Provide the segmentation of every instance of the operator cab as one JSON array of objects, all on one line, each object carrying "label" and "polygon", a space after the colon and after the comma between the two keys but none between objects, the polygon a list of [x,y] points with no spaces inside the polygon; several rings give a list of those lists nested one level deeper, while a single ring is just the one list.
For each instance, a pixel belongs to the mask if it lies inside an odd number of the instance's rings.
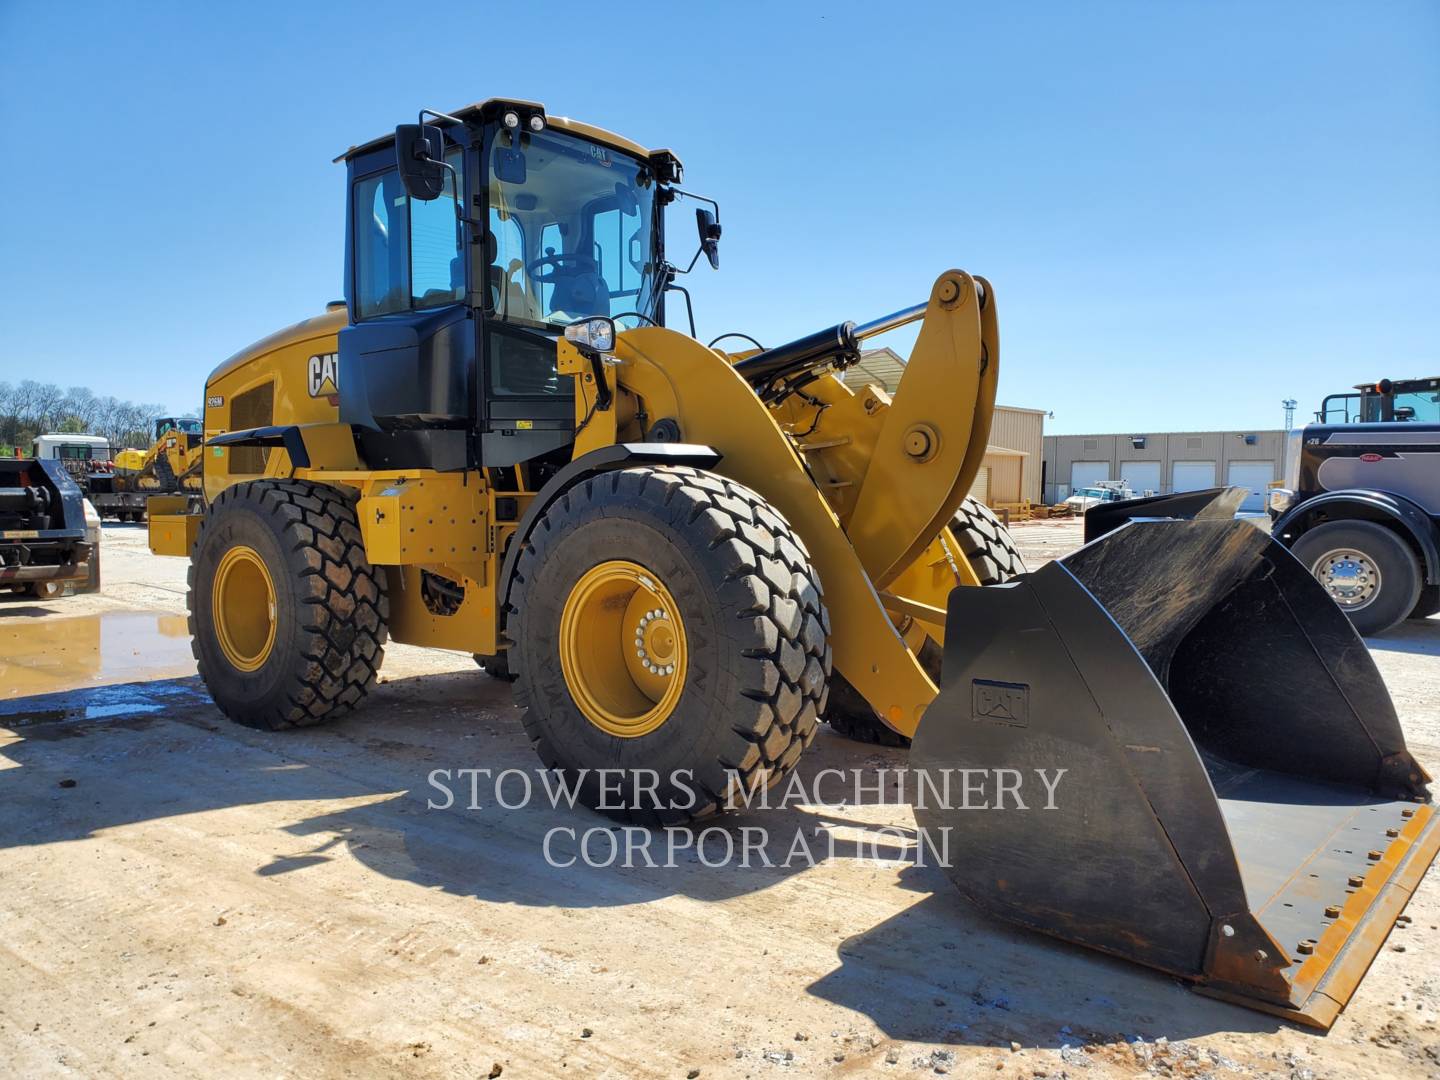
[{"label": "operator cab", "polygon": [[561,450],[573,442],[575,410],[571,377],[558,374],[556,340],[568,325],[585,317],[608,316],[622,328],[664,323],[663,294],[673,272],[663,258],[663,207],[677,195],[682,166],[668,150],[649,151],[618,136],[563,118],[549,118],[539,104],[492,99],[451,114],[423,113],[424,122],[347,152],[349,217],[345,294],[351,324],[339,332],[340,419],[353,426],[362,453],[372,468],[508,466]]},{"label": "operator cab", "polygon": [[1372,384],[1360,384],[1355,387],[1356,393],[1334,394],[1326,397],[1316,415],[1317,422],[1327,424],[1367,423],[1401,421],[1440,422],[1440,378],[1397,380],[1384,379]]},{"label": "operator cab", "polygon": [[174,432],[185,435],[203,436],[203,425],[201,419],[190,417],[161,417],[154,420],[152,443],[169,433]]}]

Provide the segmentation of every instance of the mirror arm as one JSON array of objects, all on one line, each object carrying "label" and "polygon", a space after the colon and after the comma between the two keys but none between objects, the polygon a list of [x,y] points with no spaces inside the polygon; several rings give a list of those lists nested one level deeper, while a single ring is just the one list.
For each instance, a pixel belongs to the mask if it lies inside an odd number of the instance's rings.
[{"label": "mirror arm", "polygon": [[662,292],[677,291],[685,298],[691,338],[696,338],[696,330],[693,311],[693,307],[688,290],[676,284],[674,278],[679,271],[674,266],[667,263],[663,265],[662,272],[665,276],[665,282]]}]

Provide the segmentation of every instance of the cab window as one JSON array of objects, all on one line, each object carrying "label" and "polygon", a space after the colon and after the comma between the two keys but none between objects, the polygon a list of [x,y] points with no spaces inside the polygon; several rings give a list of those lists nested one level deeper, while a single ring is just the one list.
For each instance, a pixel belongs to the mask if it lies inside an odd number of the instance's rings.
[{"label": "cab window", "polygon": [[[435,200],[420,201],[408,199],[395,169],[356,182],[354,204],[355,297],[358,317],[363,318],[456,302],[463,298],[464,276],[458,239],[453,185],[447,183],[445,193]],[[463,161],[459,149],[447,153],[447,161],[459,172]]]}]

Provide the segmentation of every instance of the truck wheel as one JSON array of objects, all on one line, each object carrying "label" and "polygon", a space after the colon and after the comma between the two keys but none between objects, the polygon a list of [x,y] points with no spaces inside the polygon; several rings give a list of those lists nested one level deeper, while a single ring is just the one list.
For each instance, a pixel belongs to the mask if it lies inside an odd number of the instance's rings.
[{"label": "truck wheel", "polygon": [[779,513],[756,493],[724,477],[687,467],[639,466],[590,477],[559,497],[536,525],[518,558],[508,615],[517,703],[528,708],[523,724],[543,762],[577,786],[583,804],[615,817],[652,825],[684,822],[725,809],[730,799],[780,781],[814,737],[830,674],[829,619],[818,578],[803,544]]},{"label": "truck wheel", "polygon": [[1415,609],[1420,597],[1422,581],[1419,562],[1411,548],[1393,530],[1369,521],[1347,520],[1324,523],[1302,534],[1292,547],[1292,553],[1311,572],[1350,619],[1356,630],[1366,636],[1382,633],[1405,619]]},{"label": "truck wheel", "polygon": [[202,523],[189,570],[189,627],[200,674],[219,708],[237,724],[269,730],[306,726],[343,714],[355,706],[375,684],[387,636],[388,605],[384,578],[367,561],[352,501],[332,487],[301,481],[259,480],[234,485],[218,495]]},{"label": "truck wheel", "polygon": [[[982,585],[1000,584],[1027,570],[1009,531],[989,507],[972,497],[966,497],[952,519],[951,528],[963,553]],[[830,701],[823,718],[836,733],[861,742],[894,747],[907,747],[911,740],[890,728],[875,713],[868,703],[840,672],[832,674]],[[919,661],[938,686],[941,675],[942,649],[932,640],[927,640],[921,650]]]},{"label": "truck wheel", "polygon": [[1407,618],[1417,620],[1426,618],[1440,611],[1440,585],[1427,585],[1422,587],[1416,605]]},{"label": "truck wheel", "polygon": [[31,596],[43,600],[57,599],[63,595],[65,587],[63,582],[47,581],[35,581],[28,586],[28,591]]}]

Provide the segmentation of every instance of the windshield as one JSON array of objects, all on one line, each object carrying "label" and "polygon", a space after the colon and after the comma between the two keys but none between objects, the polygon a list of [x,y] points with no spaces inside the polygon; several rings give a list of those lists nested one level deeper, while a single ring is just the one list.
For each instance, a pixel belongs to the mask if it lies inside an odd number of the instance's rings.
[{"label": "windshield", "polygon": [[1394,415],[1397,420],[1411,420],[1421,422],[1440,422],[1440,395],[1433,390],[1423,391],[1398,393],[1394,395]]},{"label": "windshield", "polygon": [[56,457],[65,460],[82,460],[104,461],[109,459],[111,455],[107,445],[78,444],[59,444],[56,448]]},{"label": "windshield", "polygon": [[490,272],[491,296],[496,313],[506,321],[561,326],[588,315],[608,315],[629,326],[645,321],[625,313],[653,316],[657,253],[654,235],[654,180],[648,165],[621,152],[552,129],[522,136],[519,148],[512,147],[513,133],[504,129],[496,136],[490,158],[490,232],[494,239]]},{"label": "windshield", "polygon": [[1077,494],[1082,497],[1097,498],[1104,498],[1108,493],[1103,489],[1095,488],[1087,488],[1082,490]]}]

